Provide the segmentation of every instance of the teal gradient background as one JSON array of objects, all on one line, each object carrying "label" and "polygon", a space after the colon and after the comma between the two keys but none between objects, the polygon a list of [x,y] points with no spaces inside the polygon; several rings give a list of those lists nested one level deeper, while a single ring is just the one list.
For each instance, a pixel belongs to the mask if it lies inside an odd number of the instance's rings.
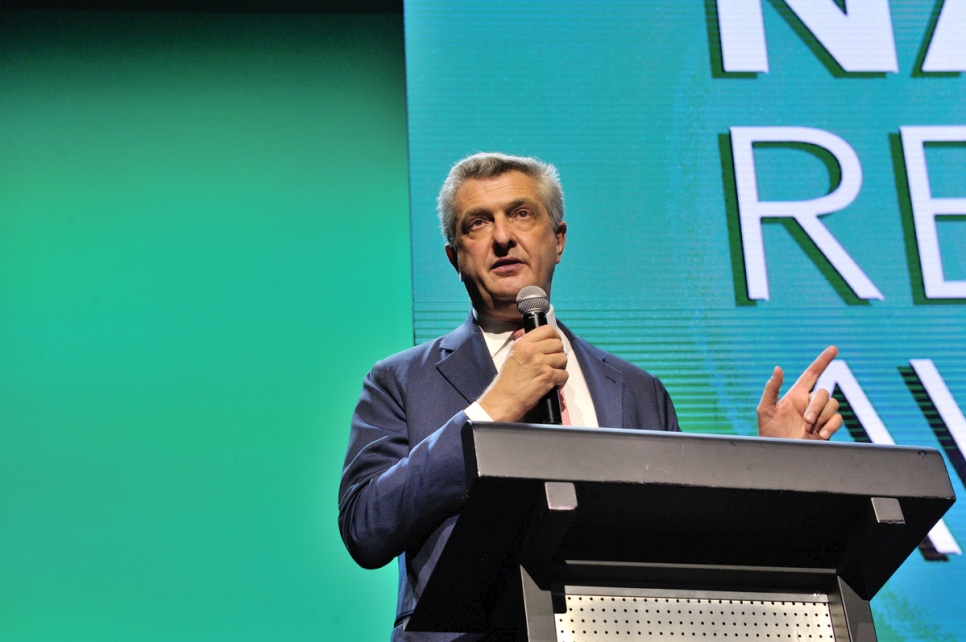
[{"label": "teal gradient background", "polygon": [[385,640],[394,618],[395,568],[364,572],[348,558],[336,528],[337,490],[350,417],[364,374],[375,360],[412,344],[404,57],[401,16],[52,13],[0,12],[0,640],[6,642],[99,640]]}]

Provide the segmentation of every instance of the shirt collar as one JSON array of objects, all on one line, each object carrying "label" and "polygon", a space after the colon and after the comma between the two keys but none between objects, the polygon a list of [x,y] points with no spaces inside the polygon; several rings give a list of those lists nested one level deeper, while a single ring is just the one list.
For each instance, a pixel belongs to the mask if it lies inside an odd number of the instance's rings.
[{"label": "shirt collar", "polygon": [[[512,333],[521,326],[508,322],[480,316],[474,308],[472,314],[475,323],[480,327],[490,355],[494,356],[510,344]],[[555,328],[560,335],[564,336],[557,323],[552,304],[547,313],[548,324]],[[564,352],[569,354],[569,342],[564,340]]]}]

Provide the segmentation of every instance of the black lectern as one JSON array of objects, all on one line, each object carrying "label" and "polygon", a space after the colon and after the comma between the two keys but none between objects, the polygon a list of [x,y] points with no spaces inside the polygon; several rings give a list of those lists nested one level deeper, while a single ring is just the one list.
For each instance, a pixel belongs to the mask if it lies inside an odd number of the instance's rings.
[{"label": "black lectern", "polygon": [[409,630],[485,632],[487,639],[545,641],[702,639],[868,641],[876,639],[868,602],[956,500],[942,457],[933,449],[513,424],[466,423],[463,434],[469,484],[466,505],[407,626]]}]

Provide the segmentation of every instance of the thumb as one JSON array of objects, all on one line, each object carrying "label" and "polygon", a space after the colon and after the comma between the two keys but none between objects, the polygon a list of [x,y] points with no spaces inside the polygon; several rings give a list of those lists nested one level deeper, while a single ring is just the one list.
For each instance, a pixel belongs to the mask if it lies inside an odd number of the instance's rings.
[{"label": "thumb", "polygon": [[773,371],[772,375],[766,383],[759,406],[759,410],[776,406],[779,399],[779,394],[783,381],[783,372],[780,366],[776,366]]}]

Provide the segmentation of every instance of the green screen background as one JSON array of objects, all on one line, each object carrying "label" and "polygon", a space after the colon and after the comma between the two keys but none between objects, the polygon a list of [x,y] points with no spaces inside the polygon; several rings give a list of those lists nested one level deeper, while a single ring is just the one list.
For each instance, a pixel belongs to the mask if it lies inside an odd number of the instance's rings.
[{"label": "green screen background", "polygon": [[394,616],[395,568],[364,572],[350,560],[338,536],[336,495],[351,413],[365,373],[376,359],[413,344],[402,16],[166,14],[0,12],[0,640],[385,640]]}]

